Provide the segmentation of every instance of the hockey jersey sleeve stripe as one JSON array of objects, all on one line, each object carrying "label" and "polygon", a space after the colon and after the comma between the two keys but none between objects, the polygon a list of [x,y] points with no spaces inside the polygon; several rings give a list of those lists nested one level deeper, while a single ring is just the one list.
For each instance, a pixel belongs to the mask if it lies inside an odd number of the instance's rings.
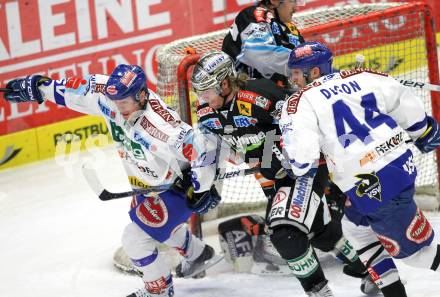
[{"label": "hockey jersey sleeve stripe", "polygon": [[393,261],[391,258],[387,258],[385,259],[384,259],[378,263],[373,267],[375,272],[380,275],[382,275],[391,269],[396,269]]},{"label": "hockey jersey sleeve stripe", "polygon": [[131,260],[135,266],[141,267],[146,266],[150,264],[156,260],[158,256],[158,249],[155,249],[153,252],[153,254],[141,259],[131,259]]},{"label": "hockey jersey sleeve stripe", "polygon": [[262,51],[275,52],[285,53],[290,53],[291,50],[283,47],[281,47],[270,45],[261,45],[257,46],[251,45],[247,46],[246,43],[243,47],[242,45],[242,54],[241,54],[236,58],[239,59],[238,57],[243,55],[243,51],[246,50]]},{"label": "hockey jersey sleeve stripe", "polygon": [[414,124],[408,128],[406,130],[410,132],[415,132],[421,129],[426,129],[427,122],[427,118],[425,115],[425,118],[421,121]]},{"label": "hockey jersey sleeve stripe", "polygon": [[311,164],[309,163],[303,163],[297,162],[293,159],[289,161],[291,162],[290,163],[294,166],[300,169],[303,169],[309,166]]},{"label": "hockey jersey sleeve stripe", "polygon": [[[274,38],[272,34],[268,33],[259,37],[249,38],[243,41],[243,43],[268,43],[268,42],[272,43],[274,42]],[[273,45],[275,46],[274,43]]]},{"label": "hockey jersey sleeve stripe", "polygon": [[58,105],[66,106],[65,100],[64,96],[58,95],[58,96],[56,95],[54,96],[55,102]]}]

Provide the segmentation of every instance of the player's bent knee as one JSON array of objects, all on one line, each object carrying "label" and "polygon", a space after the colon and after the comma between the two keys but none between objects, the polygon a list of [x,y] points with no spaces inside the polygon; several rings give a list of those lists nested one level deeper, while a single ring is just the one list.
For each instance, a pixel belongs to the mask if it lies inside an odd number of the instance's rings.
[{"label": "player's bent knee", "polygon": [[317,248],[324,252],[329,252],[335,249],[336,244],[339,242],[343,235],[342,228],[340,221],[332,220],[327,224],[321,232],[316,234],[311,241],[312,245]]},{"label": "player's bent knee", "polygon": [[415,267],[420,268],[427,268],[435,271],[439,270],[440,258],[440,245],[432,244],[424,247],[414,254],[408,257],[402,259],[405,264]]},{"label": "player's bent knee", "polygon": [[125,228],[123,232],[122,239],[122,243],[124,250],[131,259],[140,259],[152,254],[156,249],[156,244],[154,239],[153,239],[134,223],[129,223]]}]

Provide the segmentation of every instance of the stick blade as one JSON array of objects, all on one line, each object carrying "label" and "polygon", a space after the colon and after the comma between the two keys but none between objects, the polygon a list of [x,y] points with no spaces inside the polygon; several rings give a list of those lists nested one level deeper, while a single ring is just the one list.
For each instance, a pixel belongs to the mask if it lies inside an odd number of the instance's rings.
[{"label": "stick blade", "polygon": [[[84,176],[89,186],[100,199],[103,200],[102,197],[107,198],[110,193],[107,192],[102,185],[99,180],[97,176],[96,171],[89,163],[84,163],[81,168],[83,176]],[[109,194],[104,193],[106,192]],[[110,199],[105,199],[108,200]]]}]

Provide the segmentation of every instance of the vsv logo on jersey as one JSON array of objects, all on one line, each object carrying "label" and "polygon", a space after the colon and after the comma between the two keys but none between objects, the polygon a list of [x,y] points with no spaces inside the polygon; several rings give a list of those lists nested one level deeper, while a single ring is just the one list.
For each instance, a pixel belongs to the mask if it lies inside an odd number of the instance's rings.
[{"label": "vsv logo on jersey", "polygon": [[409,175],[413,174],[416,170],[416,167],[413,160],[413,156],[410,156],[403,166],[403,168]]},{"label": "vsv logo on jersey", "polygon": [[234,116],[233,118],[235,126],[238,127],[244,127],[255,126],[255,124],[259,121],[255,118],[246,116]]},{"label": "vsv logo on jersey", "polygon": [[381,200],[382,202],[381,193],[381,184],[380,184],[378,176],[374,172],[370,174],[358,174],[354,177],[356,177],[361,180],[360,181],[356,183],[357,187],[356,194],[360,197],[366,195],[371,199],[375,199],[380,202]]}]

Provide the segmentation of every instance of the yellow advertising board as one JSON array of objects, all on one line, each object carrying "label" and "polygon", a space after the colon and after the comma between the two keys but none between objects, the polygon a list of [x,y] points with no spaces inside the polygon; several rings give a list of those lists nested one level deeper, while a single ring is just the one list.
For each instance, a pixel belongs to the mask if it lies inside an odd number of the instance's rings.
[{"label": "yellow advertising board", "polygon": [[55,157],[56,155],[67,154],[91,148],[105,146],[111,142],[112,140],[104,119],[98,116],[83,116],[80,117],[48,125],[0,136],[0,170]]},{"label": "yellow advertising board", "polygon": [[35,129],[27,130],[0,136],[0,170],[36,161],[39,159],[39,153],[37,139]]},{"label": "yellow advertising board", "polygon": [[[36,128],[39,147],[39,159],[41,160],[55,157],[56,154],[65,154],[82,150],[97,146],[104,146],[111,142],[111,137],[103,117],[97,116],[85,116],[81,117],[48,125]],[[106,137],[102,137],[102,135],[106,135]]]}]

